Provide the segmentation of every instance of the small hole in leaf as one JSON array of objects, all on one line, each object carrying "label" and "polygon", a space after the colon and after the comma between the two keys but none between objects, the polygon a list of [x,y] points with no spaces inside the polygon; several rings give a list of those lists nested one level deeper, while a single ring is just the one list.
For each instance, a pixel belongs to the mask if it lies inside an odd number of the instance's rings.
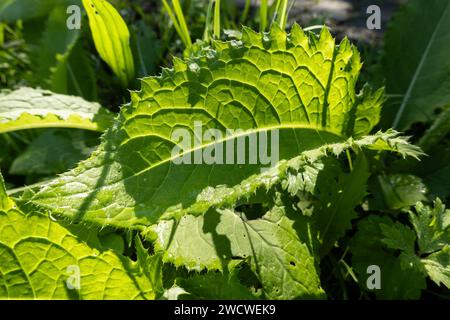
[{"label": "small hole in leaf", "polygon": [[98,11],[95,11],[95,14],[98,15],[99,14]]},{"label": "small hole in leaf", "polygon": [[291,266],[295,267],[296,266],[295,262],[291,261],[290,264]]}]

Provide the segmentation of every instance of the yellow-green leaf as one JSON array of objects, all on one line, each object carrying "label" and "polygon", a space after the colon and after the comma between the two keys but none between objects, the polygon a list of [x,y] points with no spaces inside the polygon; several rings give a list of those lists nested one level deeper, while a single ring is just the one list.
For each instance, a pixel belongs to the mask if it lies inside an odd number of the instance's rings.
[{"label": "yellow-green leaf", "polygon": [[134,64],[130,44],[130,34],[126,24],[115,8],[107,0],[83,0],[83,4],[87,12],[91,31],[96,48],[100,56],[111,68],[118,77],[125,87],[134,76]]}]

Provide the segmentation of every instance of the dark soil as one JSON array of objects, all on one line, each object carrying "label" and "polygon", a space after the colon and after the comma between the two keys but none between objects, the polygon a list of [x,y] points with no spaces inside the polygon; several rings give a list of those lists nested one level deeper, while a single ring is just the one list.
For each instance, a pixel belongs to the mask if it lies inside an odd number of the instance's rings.
[{"label": "dark soil", "polygon": [[[375,44],[380,41],[395,11],[401,4],[406,2],[406,0],[297,0],[290,14],[291,19],[298,21],[301,25],[306,27],[316,24],[325,24],[330,27],[335,35],[339,38],[346,36],[355,41],[371,44]],[[370,5],[378,5],[381,10],[381,30],[369,30],[366,25],[367,20],[370,15],[366,13],[367,9]]]}]

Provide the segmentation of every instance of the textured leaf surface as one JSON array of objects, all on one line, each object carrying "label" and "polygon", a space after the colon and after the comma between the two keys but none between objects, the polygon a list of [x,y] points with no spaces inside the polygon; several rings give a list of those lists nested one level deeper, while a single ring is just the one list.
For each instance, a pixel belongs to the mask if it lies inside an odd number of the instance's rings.
[{"label": "textured leaf surface", "polygon": [[[279,132],[279,159],[291,159],[303,151],[314,149],[328,143],[342,141],[353,124],[356,98],[355,83],[361,65],[358,53],[346,39],[337,47],[326,28],[319,37],[305,34],[298,26],[294,26],[290,35],[274,27],[270,34],[264,36],[244,28],[242,42],[214,42],[212,48],[205,48],[197,58],[188,61],[174,60],[174,70],[164,70],[161,77],[143,79],[141,92],[133,93],[132,103],[123,107],[118,121],[106,134],[101,147],[91,158],[72,171],[68,172],[33,196],[33,203],[72,218],[125,227],[155,224],[163,214],[189,207],[204,190],[220,185],[234,186],[267,166],[261,164],[177,165],[173,162],[182,156],[191,158],[200,152],[224,145],[224,141],[234,143],[242,134],[235,133],[218,142],[214,138],[201,140],[195,122],[203,122],[203,130],[216,129],[225,136],[229,129],[242,129],[246,134]],[[172,155],[173,148],[181,141],[172,135],[176,129],[185,129],[196,135],[180,155]]]},{"label": "textured leaf surface", "polygon": [[[264,293],[268,299],[319,298],[324,294],[321,288],[315,264],[314,254],[305,242],[301,242],[294,227],[294,223],[302,224],[306,229],[307,223],[300,217],[294,218],[286,216],[284,209],[279,207],[274,207],[271,211],[267,212],[262,219],[254,220],[247,220],[237,213],[230,210],[223,210],[219,212],[212,212],[200,217],[188,216],[183,217],[179,223],[175,224],[173,220],[161,222],[155,229],[157,236],[156,245],[158,249],[164,251],[164,260],[179,265],[183,265],[190,269],[201,270],[205,268],[223,270],[230,258],[245,259],[249,258],[252,269],[257,275],[263,286]],[[300,236],[308,238],[308,234],[304,233]]]},{"label": "textured leaf surface", "polygon": [[377,190],[376,188],[377,197],[381,197],[382,204],[378,204],[382,207],[378,209],[396,209],[407,208],[415,204],[419,201],[425,201],[426,199],[427,188],[420,178],[412,175],[402,174],[389,174],[387,175],[380,175],[376,177]]},{"label": "textured leaf surface", "polygon": [[450,101],[450,62],[448,58],[450,54],[450,36],[448,31],[450,27],[450,0],[432,0],[428,1],[412,0],[405,6],[393,21],[393,25],[387,35],[386,39],[385,70],[387,78],[387,92],[391,95],[398,95],[398,98],[393,98],[385,109],[385,126],[400,130],[408,129],[415,122],[430,122],[433,118],[433,113],[436,109],[446,106]]},{"label": "textured leaf surface", "polygon": [[421,292],[426,286],[423,274],[415,268],[403,269],[400,259],[394,255],[394,250],[390,250],[382,243],[382,232],[381,225],[390,225],[394,222],[388,217],[371,216],[358,224],[358,230],[351,242],[352,261],[352,265],[358,275],[361,286],[367,288],[366,281],[371,274],[367,274],[367,268],[372,265],[376,265],[380,267],[381,275],[381,290],[373,290],[378,299],[419,299]]},{"label": "textured leaf surface", "polygon": [[[321,205],[321,209],[314,211],[316,226],[319,231],[319,238],[322,244],[320,252],[323,257],[332,247],[335,241],[344,235],[345,231],[351,228],[350,221],[358,216],[354,209],[362,200],[366,193],[367,183],[370,173],[369,173],[367,160],[362,152],[358,157],[354,167],[350,174],[345,174],[341,172],[337,174],[329,174],[329,179],[318,179],[319,183],[315,187],[314,193]],[[326,170],[320,174],[327,175],[328,173]]]},{"label": "textured leaf surface", "polygon": [[374,92],[367,84],[363,89],[362,93],[358,96],[357,95],[357,100],[355,114],[354,127],[353,132],[348,133],[356,137],[357,137],[369,134],[374,127],[379,123],[380,119],[381,108],[386,99],[385,96],[385,92],[384,88],[379,89]]},{"label": "textured leaf surface", "polygon": [[423,262],[425,268],[428,275],[436,284],[440,285],[441,283],[450,289],[450,245],[448,245],[441,250],[428,256],[426,259],[422,259],[422,264]]},{"label": "textured leaf surface", "polygon": [[9,209],[12,205],[12,203],[10,199],[9,199],[7,195],[4,181],[3,177],[0,172],[0,210],[9,210]]},{"label": "textured leaf surface", "polygon": [[[0,210],[0,255],[1,259],[0,268],[0,298],[25,299],[133,299],[155,298],[152,284],[136,263],[111,251],[103,251],[91,246],[94,239],[89,239],[89,245],[78,236],[44,216],[32,214],[25,216],[20,212],[12,209],[7,212]],[[80,290],[70,289],[67,285],[72,276],[76,276],[77,269],[80,273]]]},{"label": "textured leaf surface", "polygon": [[49,91],[29,88],[22,88],[11,92],[5,91],[0,94],[0,133],[26,129],[54,127],[76,128],[102,132],[112,123],[113,115],[107,110],[103,108],[97,103],[88,102],[78,97],[55,94]]},{"label": "textured leaf surface", "polygon": [[84,6],[89,18],[89,23],[96,49],[101,57],[111,68],[125,87],[134,78],[134,63],[130,45],[130,34],[127,26],[118,12],[107,0],[82,0]]},{"label": "textured leaf surface", "polygon": [[450,146],[446,146],[439,143],[427,151],[428,157],[424,157],[420,164],[416,164],[414,167],[410,166],[410,170],[415,174],[421,177],[428,188],[431,195],[442,198],[450,197]]},{"label": "textured leaf surface", "polygon": [[[179,223],[172,220],[160,222],[147,236],[156,240],[156,246],[164,252],[164,260],[194,270],[211,269],[224,270],[231,258],[249,259],[253,270],[263,284],[265,295],[274,298],[287,298],[311,296],[311,291],[316,289],[314,282],[305,290],[304,277],[314,271],[311,267],[318,261],[319,245],[323,255],[339,237],[351,226],[349,221],[357,215],[353,211],[365,190],[365,183],[368,175],[366,161],[361,154],[351,174],[344,174],[337,160],[321,161],[328,153],[337,155],[352,147],[356,148],[364,147],[363,141],[373,147],[378,145],[381,134],[376,137],[367,137],[357,141],[351,140],[343,144],[327,145],[316,150],[308,151],[296,158],[281,162],[279,167],[251,177],[232,188],[220,187],[208,189],[198,197],[197,202],[185,211]],[[249,220],[239,211],[239,207],[245,204],[259,203],[258,193],[266,201],[271,198],[272,191],[278,188],[286,189],[291,195],[290,200],[286,199],[277,204],[262,219]],[[309,199],[313,209],[303,207],[305,199]],[[287,217],[284,211],[296,208],[294,214]],[[337,202],[335,209],[330,206],[329,201]],[[286,259],[291,255],[298,258],[292,260]],[[300,197],[300,202],[296,205],[296,196]],[[311,260],[311,265],[305,264],[305,260]],[[281,218],[274,219],[277,212]],[[346,199],[348,204],[340,203]],[[203,215],[196,218],[192,215]],[[299,250],[294,255],[293,250]],[[304,193],[309,193],[309,198]],[[285,273],[279,273],[284,269]]]}]

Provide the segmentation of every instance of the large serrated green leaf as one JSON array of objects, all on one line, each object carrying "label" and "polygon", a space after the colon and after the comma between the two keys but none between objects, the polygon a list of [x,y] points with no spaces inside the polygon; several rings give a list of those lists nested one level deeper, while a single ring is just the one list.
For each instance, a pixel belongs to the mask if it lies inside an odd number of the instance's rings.
[{"label": "large serrated green leaf", "polygon": [[6,91],[0,94],[0,133],[3,133],[17,130],[56,127],[75,128],[101,132],[107,129],[111,124],[113,120],[113,115],[107,109],[102,108],[98,103],[88,102],[79,97],[56,94],[46,90],[27,88],[26,87],[13,91]]},{"label": "large serrated green leaf", "polygon": [[[361,64],[358,52],[346,39],[338,47],[325,27],[319,38],[313,34],[305,34],[296,24],[289,35],[275,26],[269,34],[258,34],[244,27],[242,41],[214,42],[211,48],[203,48],[197,57],[187,61],[174,60],[174,70],[164,70],[161,77],[146,78],[142,82],[142,91],[132,93],[132,103],[124,106],[116,123],[106,134],[99,150],[88,160],[45,187],[31,198],[33,203],[76,220],[83,220],[123,227],[136,227],[156,223],[163,214],[188,207],[195,202],[198,195],[209,187],[221,185],[233,186],[268,166],[261,164],[212,164],[176,165],[173,161],[180,158],[171,154],[179,140],[171,135],[177,128],[196,132],[196,122],[202,121],[205,129],[217,129],[225,136],[228,129],[242,129],[246,134],[279,132],[279,159],[291,159],[306,150],[312,150],[328,143],[344,141],[348,132],[352,132],[355,114],[362,119],[364,111],[358,112],[355,85]],[[198,135],[183,151],[183,156],[189,156],[223,144],[225,140],[235,142],[242,134],[235,133],[223,140],[199,142]],[[363,132],[370,130],[371,125],[366,125]]]}]

